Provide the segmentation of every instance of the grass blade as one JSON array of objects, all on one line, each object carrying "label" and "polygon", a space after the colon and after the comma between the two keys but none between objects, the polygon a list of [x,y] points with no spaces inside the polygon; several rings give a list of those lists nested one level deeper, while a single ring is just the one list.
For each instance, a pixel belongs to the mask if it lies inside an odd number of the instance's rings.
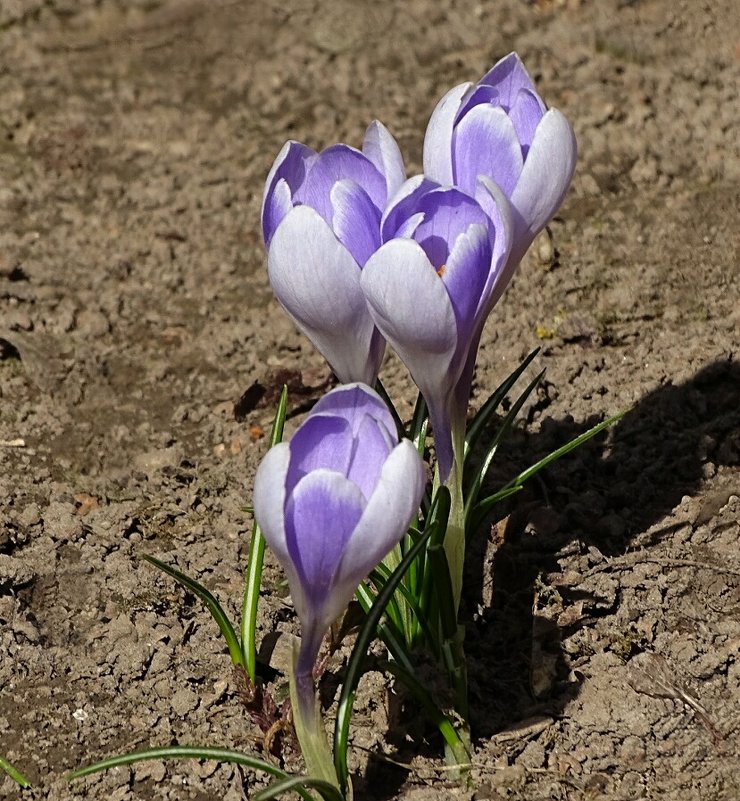
[{"label": "grass blade", "polygon": [[[251,755],[225,748],[174,745],[170,746],[148,748],[126,754],[111,757],[73,771],[67,775],[68,782],[113,768],[134,764],[141,761],[180,758],[188,758],[233,763],[256,770],[263,771],[281,780],[291,778],[286,772],[267,761]],[[307,801],[312,801],[311,796],[307,791],[296,787],[297,792]]]},{"label": "grass blade", "polygon": [[511,428],[523,405],[542,380],[544,373],[543,369],[523,391],[503,419],[487,451],[481,464],[473,478],[471,485],[467,490],[465,496],[465,510],[466,530],[468,529],[473,507],[477,501],[481,486],[500,444]]},{"label": "grass blade", "polygon": [[356,690],[362,671],[362,662],[388,602],[413,561],[425,546],[433,530],[431,526],[406,554],[381,591],[376,597],[358,636],[349,661],[338,707],[334,736],[334,754],[335,766],[342,789],[346,792],[348,780],[347,754],[349,727]]},{"label": "grass blade", "polygon": [[230,656],[234,665],[243,665],[242,651],[237,634],[221,605],[211,592],[198,582],[175,568],[146,553],[142,558],[167,574],[199,598],[207,607],[218,626],[227,644]]},{"label": "grass blade", "polygon": [[23,789],[28,789],[32,787],[30,782],[17,768],[0,755],[0,771],[4,772]]},{"label": "grass blade", "polygon": [[[241,663],[244,667],[250,680],[254,684],[257,678],[256,671],[257,650],[256,637],[256,625],[265,547],[265,541],[258,526],[255,521],[252,528],[247,566],[245,577],[245,586],[241,614]],[[268,447],[272,447],[282,440],[287,409],[288,391],[284,384],[273,421]]]},{"label": "grass blade", "polygon": [[403,437],[405,433],[404,425],[390,397],[380,379],[377,379],[374,387],[377,393],[379,394],[386,404],[393,418],[396,425],[399,437]]},{"label": "grass blade", "polygon": [[545,467],[573,450],[586,442],[620,420],[625,415],[628,410],[625,410],[603,421],[554,451],[521,473],[509,482],[506,486],[509,487],[522,484],[528,480]]},{"label": "grass blade", "polygon": [[496,409],[525,370],[541,350],[537,346],[524,360],[505,380],[494,392],[476,414],[466,433],[465,450],[465,456],[474,447],[480,435],[485,428]]},{"label": "grass blade", "polygon": [[629,410],[625,410],[603,421],[549,454],[516,476],[499,491],[477,503],[473,512],[478,520],[496,503],[521,489],[523,484],[541,470],[550,464],[586,442],[620,420]]},{"label": "grass blade", "polygon": [[270,801],[289,791],[300,792],[299,788],[311,788],[316,789],[324,801],[345,801],[344,797],[337,787],[324,780],[303,776],[289,776],[288,778],[275,782],[265,789],[253,795],[253,801]]}]

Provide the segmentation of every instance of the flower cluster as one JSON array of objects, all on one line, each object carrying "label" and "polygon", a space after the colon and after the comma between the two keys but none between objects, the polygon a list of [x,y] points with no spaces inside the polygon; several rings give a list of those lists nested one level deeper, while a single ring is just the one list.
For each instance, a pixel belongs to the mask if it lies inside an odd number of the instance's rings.
[{"label": "flower cluster", "polygon": [[447,481],[462,436],[478,342],[487,316],[503,293],[527,248],[560,206],[572,178],[576,157],[575,136],[566,118],[556,109],[546,109],[519,57],[514,52],[497,63],[477,84],[464,83],[446,93],[431,116],[424,140],[424,175],[406,180],[402,156],[393,137],[380,122],[371,123],[360,151],[341,143],[318,153],[299,143],[287,142],[267,178],[262,213],[270,282],[278,301],[324,356],[341,382],[375,383],[387,340],[406,364],[430,408],[441,480]]},{"label": "flower cluster", "polygon": [[376,382],[387,342],[405,363],[426,402],[435,442],[438,486],[446,485],[451,501],[444,542],[454,615],[459,602],[465,537],[462,473],[468,404],[477,351],[484,324],[530,244],[559,208],[575,171],[576,145],[572,128],[560,111],[546,108],[516,53],[504,57],[476,84],[465,83],[450,90],[435,108],[424,137],[423,174],[407,179],[402,155],[391,133],[377,120],[368,127],[361,150],[339,143],[319,153],[293,140],[284,145],[267,178],[262,208],[262,230],[268,253],[268,276],[278,302],[323,355],[342,384],[317,404],[289,443],[275,446],[259,467],[254,490],[255,519],[285,569],[303,634],[294,677],[305,748],[310,751],[316,744],[316,727],[310,723],[313,693],[312,671],[324,634],[368,574],[401,539],[418,511],[426,479],[420,455],[409,440],[400,440],[387,405],[370,387]]}]

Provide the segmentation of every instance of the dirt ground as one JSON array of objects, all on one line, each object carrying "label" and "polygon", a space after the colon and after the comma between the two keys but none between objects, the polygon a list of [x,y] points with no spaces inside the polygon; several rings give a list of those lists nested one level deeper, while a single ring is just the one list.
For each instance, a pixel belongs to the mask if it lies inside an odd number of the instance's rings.
[{"label": "dirt ground", "polygon": [[[64,772],[98,758],[151,745],[210,744],[257,751],[263,743],[214,625],[200,604],[140,558],[151,553],[197,576],[237,617],[251,520],[245,511],[278,386],[288,377],[292,388],[290,431],[329,377],[321,359],[289,324],[269,292],[258,222],[263,179],[283,140],[294,137],[319,148],[339,140],[359,145],[366,123],[378,116],[398,136],[411,174],[419,170],[423,127],[446,88],[479,76],[500,56],[518,49],[548,103],[565,111],[578,133],[580,160],[573,187],[548,237],[536,242],[484,334],[476,380],[475,405],[537,344],[543,350],[528,375],[547,367],[546,381],[495,467],[499,482],[608,414],[630,409],[612,433],[547,471],[471,545],[464,601],[475,739],[473,791],[448,782],[435,732],[393,686],[376,649],[360,686],[352,758],[357,799],[514,799],[731,801],[740,797],[740,313],[738,278],[740,24],[732,0],[546,0],[362,2],[358,0],[3,0],[0,4],[0,749],[36,786],[25,793],[0,775],[0,798],[237,801],[265,784],[262,778],[216,763],[152,762],[68,784]],[[297,630],[279,571],[269,562],[260,619],[271,691],[284,698],[287,636]],[[413,391],[402,367],[390,357],[382,376],[407,415]],[[322,689],[329,719],[346,649],[333,656]]]}]

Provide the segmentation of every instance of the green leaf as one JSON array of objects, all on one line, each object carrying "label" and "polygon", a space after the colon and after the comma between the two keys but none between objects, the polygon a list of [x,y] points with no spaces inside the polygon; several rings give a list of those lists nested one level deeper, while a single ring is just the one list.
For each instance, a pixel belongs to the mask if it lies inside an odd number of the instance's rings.
[{"label": "green leaf", "polygon": [[253,795],[253,801],[269,801],[278,797],[284,793],[291,791],[300,792],[300,788],[311,788],[316,789],[325,801],[345,801],[344,797],[337,787],[326,781],[305,776],[291,776],[285,779],[275,782],[265,789]]},{"label": "green leaf", "polygon": [[[255,756],[224,748],[173,745],[171,746],[148,748],[126,754],[111,757],[73,771],[67,775],[68,782],[113,768],[134,764],[141,761],[177,758],[188,758],[233,763],[256,770],[263,771],[279,779],[283,780],[291,778],[289,774],[267,761]],[[307,791],[296,787],[296,791],[307,801],[312,801],[311,796]]]},{"label": "green leaf", "polygon": [[175,579],[177,582],[197,596],[207,607],[218,626],[226,642],[233,665],[244,666],[241,647],[235,630],[222,607],[214,595],[201,584],[175,568],[168,565],[155,557],[145,554],[142,558]]},{"label": "green leaf", "polygon": [[412,671],[396,662],[389,662],[388,667],[389,671],[399,679],[410,691],[425,710],[440,732],[455,757],[455,762],[458,767],[470,767],[470,755],[464,743],[451,720],[440,708],[435,702],[428,690],[421,684]]},{"label": "green leaf", "polygon": [[473,477],[471,485],[466,492],[465,505],[466,530],[470,531],[470,525],[472,510],[477,501],[481,486],[500,444],[511,428],[519,412],[526,401],[539,384],[544,374],[544,369],[535,378],[522,392],[501,422],[497,431],[478,469]]},{"label": "green leaf", "polygon": [[[245,586],[241,614],[241,663],[244,667],[253,685],[257,680],[256,669],[257,651],[256,634],[256,626],[265,548],[265,541],[256,522],[252,526],[247,566],[245,576]],[[268,447],[272,447],[282,440],[287,409],[288,392],[287,385],[284,384],[273,421]]]},{"label": "green leaf", "polygon": [[545,467],[578,447],[620,420],[629,410],[625,410],[598,424],[551,453],[513,478],[507,485],[498,492],[480,501],[476,506],[474,512],[479,520],[492,506],[503,498],[520,490],[524,483]]},{"label": "green leaf", "polygon": [[23,789],[28,789],[32,787],[30,782],[17,768],[0,755],[0,771],[3,771]]},{"label": "green leaf", "polygon": [[347,750],[348,746],[349,727],[356,690],[362,671],[362,662],[387,604],[413,561],[425,546],[433,531],[431,527],[414,545],[403,558],[381,591],[376,597],[361,629],[350,657],[339,702],[334,735],[334,761],[341,787],[346,792],[348,784]]},{"label": "green leaf", "polygon": [[465,456],[474,447],[479,437],[490,420],[496,409],[525,370],[541,350],[538,346],[524,360],[493,393],[475,415],[466,433]]},{"label": "green leaf", "polygon": [[403,421],[401,419],[390,397],[380,379],[377,379],[375,385],[375,391],[379,394],[386,404],[393,418],[397,428],[398,437],[403,437],[405,433]]}]

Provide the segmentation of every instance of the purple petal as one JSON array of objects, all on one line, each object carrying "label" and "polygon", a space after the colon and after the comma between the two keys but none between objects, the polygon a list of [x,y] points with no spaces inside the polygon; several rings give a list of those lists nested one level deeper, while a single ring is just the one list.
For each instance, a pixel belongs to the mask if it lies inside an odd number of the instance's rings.
[{"label": "purple petal", "polygon": [[311,149],[297,141],[288,141],[280,151],[267,177],[263,197],[261,217],[264,241],[268,246],[276,228],[292,205],[292,196],[302,184],[311,165],[317,154]]},{"label": "purple petal", "polygon": [[418,200],[416,210],[424,214],[424,219],[416,228],[412,237],[422,246],[436,270],[440,270],[446,263],[449,256],[450,249],[460,234],[464,233],[471,224],[487,225],[486,215],[473,198],[456,188],[441,188],[429,192]]},{"label": "purple petal", "polygon": [[[525,89],[537,96],[536,88],[517,53],[512,52],[500,60],[478,83],[492,86],[498,89],[501,106],[507,111],[511,108],[520,90]],[[544,104],[540,102],[543,115],[545,111]]]},{"label": "purple petal", "polygon": [[299,481],[310,472],[322,468],[333,470],[347,476],[353,451],[353,439],[351,427],[347,421],[340,417],[320,415],[310,415],[297,430],[290,443],[290,465],[285,478],[285,492],[289,496]]},{"label": "purple petal", "polygon": [[423,148],[423,164],[424,174],[433,180],[441,184],[450,185],[454,183],[452,162],[452,150],[453,128],[463,99],[472,84],[464,83],[452,89],[440,100],[431,117],[426,130]]},{"label": "purple petal", "polygon": [[364,266],[365,262],[380,245],[380,212],[373,204],[366,192],[352,180],[344,179],[336,183],[331,190],[331,201],[334,211],[331,227],[336,235],[349,251],[360,266]]},{"label": "purple petal", "polygon": [[540,99],[534,94],[526,89],[521,89],[518,94],[509,112],[509,116],[515,128],[522,149],[523,157],[526,158],[537,127],[544,113]]},{"label": "purple petal", "polygon": [[404,163],[399,147],[394,138],[383,124],[376,120],[368,126],[362,147],[362,151],[386,180],[386,199],[390,199],[394,195],[406,178]]},{"label": "purple petal", "polygon": [[386,460],[396,443],[392,442],[389,433],[386,428],[370,417],[366,416],[356,437],[347,476],[361,491],[366,501],[370,498],[380,477],[381,470]]},{"label": "purple petal", "polygon": [[381,219],[381,238],[384,242],[400,235],[399,231],[408,229],[407,222],[417,211],[420,198],[434,189],[439,188],[439,184],[430,180],[423,175],[417,175],[407,180],[400,188],[391,200]]},{"label": "purple petal", "polygon": [[359,583],[401,539],[418,510],[426,479],[424,467],[417,451],[409,440],[403,440],[391,453],[383,466],[377,485],[345,549],[335,580],[336,585],[352,587],[353,592]]},{"label": "purple petal", "polygon": [[333,209],[331,201],[331,190],[336,182],[345,179],[350,179],[364,189],[375,206],[380,210],[384,208],[386,201],[386,183],[384,178],[368,158],[361,152],[346,145],[339,144],[328,148],[318,155],[313,163],[304,183],[295,193],[293,202],[305,204],[315,209],[327,223],[331,224],[333,216]]},{"label": "purple petal", "polygon": [[386,404],[374,390],[363,383],[347,384],[337,387],[325,395],[316,403],[311,412],[312,416],[318,414],[335,415],[346,420],[350,426],[353,436],[357,436],[361,424],[366,416],[370,416],[384,426],[391,435],[395,434],[396,426],[392,416]]},{"label": "purple petal", "polygon": [[460,121],[471,109],[480,104],[500,105],[499,101],[500,97],[499,90],[493,86],[483,85],[479,85],[472,88],[467,97],[464,98],[456,119],[456,123]]},{"label": "purple petal", "polygon": [[448,259],[442,278],[454,310],[458,328],[458,358],[464,355],[459,352],[462,347],[467,351],[468,340],[476,324],[476,313],[481,303],[481,294],[485,288],[490,271],[492,251],[488,226],[475,224],[457,238]]},{"label": "purple petal", "polygon": [[472,109],[456,126],[453,145],[454,149],[454,158],[455,184],[474,196],[478,174],[488,175],[493,178],[508,196],[512,192],[521,172],[523,163],[522,151],[513,123],[501,108],[479,105]]},{"label": "purple petal", "polygon": [[570,184],[575,168],[577,149],[574,132],[566,118],[557,109],[550,109],[544,116],[537,129],[516,188],[510,197],[515,213],[516,237],[510,258],[519,261],[536,235],[554,215],[562,202]]},{"label": "purple petal", "polygon": [[351,590],[347,598],[337,598],[333,584],[333,580],[345,548],[362,516],[366,503],[359,489],[341,474],[322,469],[310,473],[297,484],[286,503],[285,516],[286,541],[305,595],[314,611],[322,610],[321,618],[327,617],[327,608],[339,607],[339,612],[347,604],[355,587]]},{"label": "purple petal", "polygon": [[297,206],[290,211],[274,234],[268,253],[268,275],[275,295],[297,325],[323,355],[342,382],[360,381],[371,384],[375,381],[383,353],[383,344],[374,327],[359,284],[360,269],[351,254],[335,236],[321,217],[309,206]]}]

